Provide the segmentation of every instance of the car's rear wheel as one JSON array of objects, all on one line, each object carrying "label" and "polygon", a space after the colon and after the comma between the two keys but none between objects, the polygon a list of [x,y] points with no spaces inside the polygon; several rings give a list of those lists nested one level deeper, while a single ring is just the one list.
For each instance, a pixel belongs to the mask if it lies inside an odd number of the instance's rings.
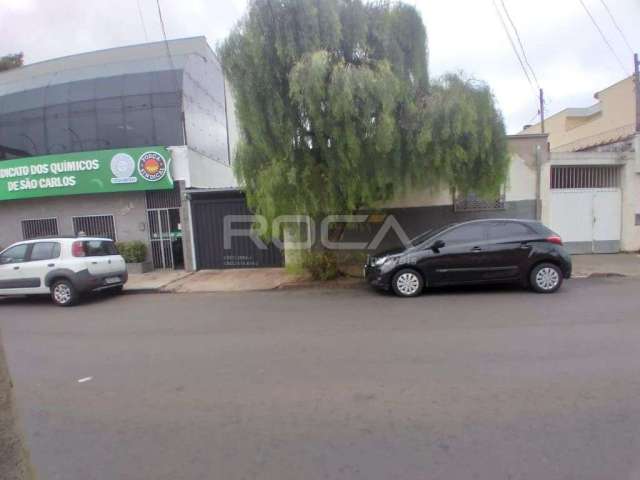
[{"label": "car's rear wheel", "polygon": [[559,289],[562,284],[563,280],[562,272],[559,267],[551,263],[542,263],[533,268],[530,274],[530,284],[534,291],[541,293],[553,293]]},{"label": "car's rear wheel", "polygon": [[51,287],[51,297],[54,303],[59,306],[70,306],[78,302],[79,295],[76,289],[70,281],[64,279],[55,281]]},{"label": "car's rear wheel", "polygon": [[424,282],[421,275],[413,269],[404,269],[397,272],[392,279],[392,288],[395,294],[402,297],[411,297],[419,295],[423,291]]}]

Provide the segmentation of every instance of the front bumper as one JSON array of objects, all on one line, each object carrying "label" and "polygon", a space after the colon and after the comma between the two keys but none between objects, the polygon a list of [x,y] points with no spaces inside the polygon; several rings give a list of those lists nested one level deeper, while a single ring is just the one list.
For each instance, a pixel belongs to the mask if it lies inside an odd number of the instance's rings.
[{"label": "front bumper", "polygon": [[365,265],[363,270],[363,274],[365,279],[370,285],[374,287],[389,290],[391,282],[389,273],[383,273],[380,268],[372,265]]}]

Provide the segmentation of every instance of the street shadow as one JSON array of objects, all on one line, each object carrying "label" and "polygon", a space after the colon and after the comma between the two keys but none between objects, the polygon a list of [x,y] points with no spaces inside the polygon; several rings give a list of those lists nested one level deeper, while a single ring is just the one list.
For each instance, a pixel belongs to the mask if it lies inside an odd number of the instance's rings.
[{"label": "street shadow", "polygon": [[[466,285],[445,286],[431,287],[425,289],[419,297],[428,296],[435,296],[439,297],[446,296],[463,295],[467,296],[476,295],[501,294],[513,294],[528,293],[535,294],[532,290],[526,288],[520,285],[511,283],[506,283],[502,284],[488,284]],[[371,293],[380,295],[384,297],[396,297],[392,290],[379,290],[371,288]],[[557,292],[560,293],[564,287]]]},{"label": "street shadow", "polygon": [[[42,295],[20,296],[0,296],[0,307],[7,305],[27,305],[32,306],[58,308],[52,301],[49,295],[44,294]],[[80,308],[85,305],[98,304],[110,301],[118,297],[119,296],[112,293],[104,292],[93,292],[95,293],[86,294],[82,296],[77,304],[71,307],[65,307],[68,308]]]}]

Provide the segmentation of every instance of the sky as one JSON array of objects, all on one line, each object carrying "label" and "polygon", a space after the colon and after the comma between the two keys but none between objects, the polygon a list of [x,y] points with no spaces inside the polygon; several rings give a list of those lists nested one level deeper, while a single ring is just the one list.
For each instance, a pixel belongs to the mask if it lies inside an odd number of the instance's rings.
[{"label": "sky", "polygon": [[[633,69],[632,54],[605,9],[606,4],[634,51],[640,51],[640,0],[582,0],[595,19],[615,52],[611,52],[594,26],[579,0],[495,0],[500,9],[503,2],[517,28],[528,59],[538,81],[528,82],[514,53],[491,0],[405,0],[420,11],[427,30],[430,74],[435,77],[450,71],[462,71],[468,76],[487,82],[492,89],[505,119],[508,133],[517,133],[525,124],[537,122],[537,85],[545,90],[547,116],[569,107],[589,106],[595,102],[593,94],[631,74]],[[0,0],[0,55],[23,51],[26,64],[82,52],[163,39],[155,0]],[[160,0],[168,39],[204,35],[212,46],[223,40],[244,13],[247,0]]]}]

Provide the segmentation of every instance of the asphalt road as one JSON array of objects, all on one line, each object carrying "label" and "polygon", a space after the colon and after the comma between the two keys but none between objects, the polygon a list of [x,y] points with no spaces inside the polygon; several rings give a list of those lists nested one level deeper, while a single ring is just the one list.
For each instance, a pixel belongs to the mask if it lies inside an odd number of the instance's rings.
[{"label": "asphalt road", "polygon": [[597,279],[568,281],[560,293],[546,296],[519,290],[495,288],[441,291],[413,299],[399,299],[366,290],[307,290],[239,294],[132,295],[98,299],[72,309],[55,308],[45,301],[0,300],[0,321],[32,455],[42,479],[85,480],[269,479],[278,480],[353,479],[546,479],[640,479],[640,280]]}]

